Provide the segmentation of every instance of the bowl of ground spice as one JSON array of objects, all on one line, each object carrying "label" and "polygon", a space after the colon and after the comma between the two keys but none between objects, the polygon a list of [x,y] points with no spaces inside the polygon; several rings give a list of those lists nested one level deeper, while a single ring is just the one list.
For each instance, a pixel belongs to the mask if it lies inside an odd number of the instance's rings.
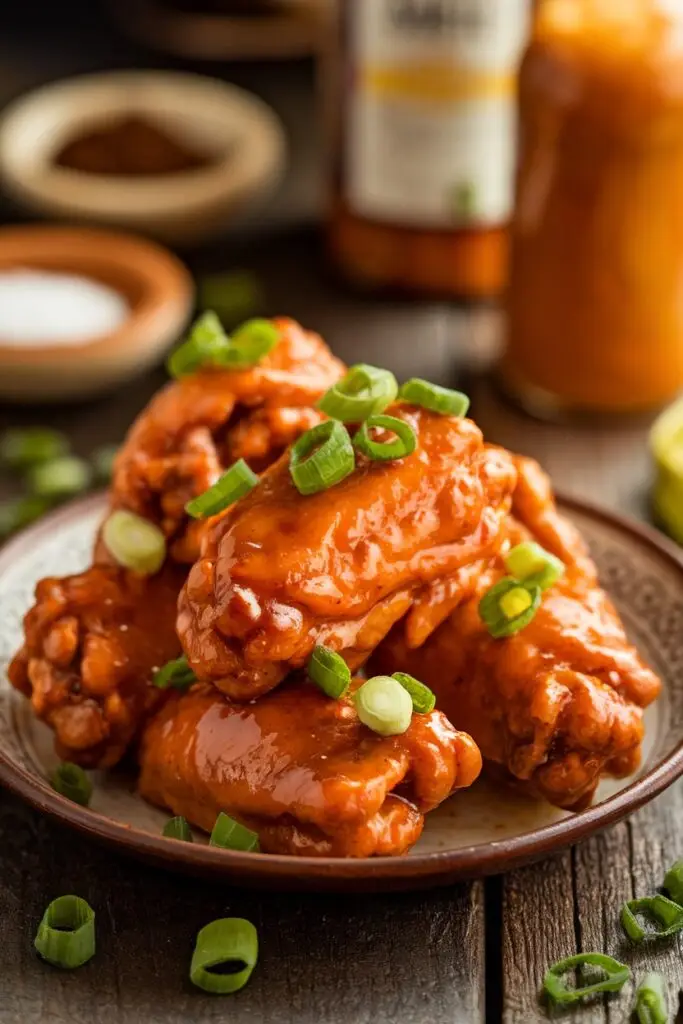
[{"label": "bowl of ground spice", "polygon": [[147,71],[119,71],[78,77],[43,87],[11,103],[0,120],[0,177],[7,192],[20,204],[40,214],[133,229],[174,244],[198,243],[219,233],[270,193],[285,165],[284,133],[277,117],[265,103],[248,92],[215,79],[187,73]]}]

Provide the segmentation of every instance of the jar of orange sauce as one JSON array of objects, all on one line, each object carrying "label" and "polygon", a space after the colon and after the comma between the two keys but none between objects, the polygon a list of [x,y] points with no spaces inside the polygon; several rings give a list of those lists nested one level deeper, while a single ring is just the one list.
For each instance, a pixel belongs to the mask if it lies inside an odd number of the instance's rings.
[{"label": "jar of orange sauce", "polygon": [[629,412],[663,404],[683,386],[683,2],[677,0],[541,0],[532,40],[523,59],[520,85],[521,147],[512,235],[511,281],[508,298],[508,336],[502,371],[506,387],[525,405],[540,414],[572,411]]}]

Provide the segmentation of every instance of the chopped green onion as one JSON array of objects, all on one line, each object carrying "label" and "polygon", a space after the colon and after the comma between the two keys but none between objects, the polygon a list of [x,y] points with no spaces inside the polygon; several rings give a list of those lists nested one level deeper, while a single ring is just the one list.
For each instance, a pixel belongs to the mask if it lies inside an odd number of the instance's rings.
[{"label": "chopped green onion", "polygon": [[96,949],[95,930],[95,913],[86,901],[75,895],[66,895],[56,899],[49,904],[40,923],[34,942],[35,948],[41,957],[52,965],[65,969],[73,969],[83,965],[93,957]]},{"label": "chopped green onion", "polygon": [[639,1024],[668,1024],[669,1019],[665,989],[662,976],[654,972],[646,974],[637,989],[635,1011]]},{"label": "chopped green onion", "polygon": [[413,709],[413,704],[411,696],[401,683],[389,676],[376,676],[366,681],[355,693],[353,698],[358,716],[361,722],[373,731],[383,736],[399,735],[405,733],[411,724]]},{"label": "chopped green onion", "polygon": [[229,345],[229,341],[215,312],[208,310],[195,321],[186,341],[175,350],[168,359],[167,368],[170,375],[176,379],[193,374],[205,365],[219,362]]},{"label": "chopped green onion", "polygon": [[668,892],[671,899],[676,903],[683,906],[683,860],[679,860],[672,866],[666,874],[664,880],[664,887]]},{"label": "chopped green onion", "polygon": [[350,684],[351,678],[350,670],[342,657],[335,652],[321,645],[316,645],[307,664],[307,673],[310,679],[314,682],[330,697],[338,699],[346,693]]},{"label": "chopped green onion", "polygon": [[153,575],[161,568],[166,556],[166,541],[163,533],[156,525],[134,513],[124,510],[117,510],[110,514],[102,529],[102,536],[106,546],[118,564],[133,571],[146,575]]},{"label": "chopped green onion", "polygon": [[70,762],[63,762],[50,774],[50,784],[54,790],[79,805],[88,806],[92,797],[93,787],[90,779],[84,770],[79,766]]},{"label": "chopped green onion", "polygon": [[173,688],[183,692],[197,681],[196,675],[189,666],[187,659],[184,655],[176,659],[168,662],[154,674],[152,681],[153,685],[160,689],[166,689]]},{"label": "chopped green onion", "polygon": [[19,470],[50,461],[65,455],[69,452],[69,442],[63,434],[49,428],[33,427],[6,430],[0,437],[0,465]]},{"label": "chopped green onion", "polygon": [[271,320],[263,319],[252,319],[241,325],[231,336],[229,345],[219,358],[220,365],[229,368],[240,369],[247,368],[256,364],[266,355],[276,347],[280,339],[280,332]]},{"label": "chopped green onion", "polygon": [[424,684],[410,675],[402,672],[396,672],[391,675],[407,691],[411,698],[413,706],[413,711],[419,714],[429,714],[434,710],[436,703],[436,698],[433,692]]},{"label": "chopped green onion", "polygon": [[[630,971],[628,967],[611,957],[604,954],[588,952],[575,955],[559,961],[550,967],[544,976],[543,987],[548,996],[557,1004],[568,1005],[599,993],[619,991],[630,977]],[[602,980],[572,989],[568,988],[563,975],[583,965],[589,965],[601,968],[606,975]]]},{"label": "chopped green onion", "polygon": [[47,499],[35,496],[26,496],[0,503],[0,541],[43,516],[53,506]]},{"label": "chopped green onion", "polygon": [[187,842],[193,842],[193,836],[189,825],[186,819],[181,816],[177,816],[170,819],[163,828],[162,834],[164,837]]},{"label": "chopped green onion", "polygon": [[230,271],[208,275],[199,281],[199,308],[214,310],[220,318],[224,327],[228,329],[252,316],[263,304],[262,288],[259,279],[250,271]]},{"label": "chopped green onion", "polygon": [[246,852],[259,852],[260,847],[258,834],[242,825],[223,812],[219,812],[210,837],[210,845],[222,848]]},{"label": "chopped green onion", "polygon": [[92,481],[92,472],[87,462],[75,456],[66,456],[41,464],[30,469],[27,478],[28,487],[34,495],[53,500],[62,499],[76,495],[88,490]]},{"label": "chopped green onion", "polygon": [[258,959],[258,936],[255,927],[248,920],[237,918],[227,918],[214,921],[202,928],[198,934],[190,969],[190,978],[193,984],[204,991],[214,994],[229,994],[241,990],[249,979]]},{"label": "chopped green onion", "polygon": [[404,383],[401,387],[399,393],[400,398],[410,403],[444,415],[449,415],[457,417],[464,417],[469,409],[470,401],[466,395],[458,391],[446,388],[418,378],[412,378]]},{"label": "chopped green onion", "polygon": [[345,377],[332,386],[318,402],[318,408],[332,418],[345,422],[360,423],[369,416],[381,412],[396,399],[398,388],[396,379],[390,371],[366,364],[358,364],[351,367]]},{"label": "chopped green onion", "polygon": [[290,452],[290,474],[295,485],[300,494],[307,496],[329,488],[340,482],[353,472],[355,465],[355,457],[350,437],[345,427],[338,420],[328,420],[305,432],[293,445]]},{"label": "chopped green onion", "polygon": [[565,565],[560,559],[548,552],[538,544],[534,542],[524,542],[517,545],[510,550],[504,560],[507,571],[516,578],[526,583],[535,583],[543,590],[549,588],[561,578],[565,570]]},{"label": "chopped green onion", "polygon": [[208,518],[226,510],[231,505],[250,492],[259,483],[259,478],[249,467],[244,459],[239,459],[206,491],[186,504],[185,511],[194,518]]},{"label": "chopped green onion", "polygon": [[[621,923],[626,933],[633,942],[637,943],[646,939],[660,939],[676,933],[683,929],[683,907],[661,895],[627,901],[622,907],[621,914]],[[643,929],[636,916],[640,913],[663,927],[647,932]]]},{"label": "chopped green onion", "polygon": [[532,621],[541,602],[541,589],[536,583],[521,582],[511,577],[504,577],[484,594],[479,604],[479,615],[493,638],[508,637],[522,630]]},{"label": "chopped green onion", "polygon": [[93,469],[96,481],[100,483],[107,483],[112,479],[115,461],[118,451],[118,447],[114,445],[103,445],[92,453],[90,459]]},{"label": "chopped green onion", "polygon": [[[417,438],[413,427],[407,422],[396,417],[383,414],[377,414],[368,417],[363,423],[353,439],[354,447],[373,461],[388,461],[407,457],[415,450],[417,443]],[[396,435],[395,439],[384,442],[374,441],[370,436],[370,430],[378,428],[389,431]]]}]

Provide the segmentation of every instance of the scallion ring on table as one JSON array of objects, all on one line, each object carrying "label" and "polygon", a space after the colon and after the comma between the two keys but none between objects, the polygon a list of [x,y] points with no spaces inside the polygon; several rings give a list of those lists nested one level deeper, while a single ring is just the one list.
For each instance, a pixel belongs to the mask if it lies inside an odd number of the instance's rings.
[{"label": "scallion ring on table", "polygon": [[26,479],[29,490],[37,496],[51,500],[57,500],[75,496],[88,490],[91,485],[93,477],[92,469],[86,461],[75,456],[66,455],[59,458],[41,463],[31,468],[28,473]]},{"label": "scallion ring on table", "polygon": [[95,928],[95,913],[86,901],[76,895],[66,895],[56,899],[49,904],[40,923],[34,942],[35,948],[41,957],[54,966],[66,969],[73,969],[83,965],[93,957],[96,951]]},{"label": "scallion ring on table", "polygon": [[504,577],[484,594],[479,603],[479,615],[493,638],[503,638],[518,633],[532,621],[541,602],[541,589],[536,583],[532,584],[509,577]]},{"label": "scallion ring on table", "polygon": [[256,364],[276,347],[280,339],[280,332],[271,320],[263,319],[252,319],[247,321],[235,330],[229,338],[229,344],[217,355],[217,361],[220,366],[230,369],[245,369]]},{"label": "scallion ring on table", "polygon": [[560,559],[548,552],[538,544],[534,542],[522,542],[511,549],[504,558],[505,567],[511,576],[526,583],[535,583],[543,590],[548,589],[561,578],[565,571],[565,565]]},{"label": "scallion ring on table", "polygon": [[186,819],[181,816],[175,816],[167,822],[162,831],[164,837],[186,842],[193,842],[193,836],[189,825]]},{"label": "scallion ring on table", "polygon": [[13,499],[0,503],[0,541],[13,533],[37,520],[54,506],[48,499],[32,495]]},{"label": "scallion ring on table", "polygon": [[396,672],[391,675],[407,691],[411,698],[413,706],[413,711],[419,714],[429,714],[434,710],[436,703],[436,697],[430,688],[409,674],[401,672]]},{"label": "scallion ring on table", "polygon": [[191,516],[198,519],[211,517],[224,511],[242,497],[249,493],[259,483],[259,478],[250,468],[244,459],[239,459],[206,491],[186,504],[185,511]]},{"label": "scallion ring on table", "polygon": [[[568,1005],[579,1002],[583,998],[604,992],[612,992],[619,991],[630,977],[630,970],[626,965],[607,955],[593,952],[574,955],[559,961],[550,967],[546,972],[543,983],[544,990],[554,1003],[561,1005]],[[564,975],[584,965],[599,967],[605,974],[605,977],[598,981],[574,988],[568,989]]]},{"label": "scallion ring on table", "polygon": [[664,981],[661,975],[653,971],[644,976],[636,991],[635,1013],[639,1024],[668,1024],[669,1018]]},{"label": "scallion ring on table", "polygon": [[348,689],[351,679],[351,672],[343,658],[337,653],[321,645],[316,645],[308,661],[306,668],[308,676],[328,696],[335,699],[342,697]]},{"label": "scallion ring on table", "polygon": [[226,849],[244,852],[259,852],[260,847],[258,834],[242,825],[223,812],[219,812],[210,837],[210,845]]},{"label": "scallion ring on table", "polygon": [[198,934],[190,968],[190,979],[194,985],[206,992],[216,994],[229,994],[239,991],[247,983],[258,960],[258,936],[255,927],[248,920],[237,918],[225,918],[214,921],[202,928]]},{"label": "scallion ring on table", "polygon": [[189,665],[186,657],[183,655],[176,659],[169,661],[156,672],[152,679],[153,685],[160,689],[176,689],[182,692],[186,690],[196,682],[196,675]]},{"label": "scallion ring on table", "polygon": [[116,510],[110,514],[103,526],[102,537],[106,546],[118,564],[126,568],[144,575],[152,575],[159,571],[165,560],[166,554],[166,540],[163,533],[156,525],[132,512],[125,510]]},{"label": "scallion ring on table", "polygon": [[355,455],[348,431],[341,422],[332,419],[319,424],[302,434],[291,448],[289,467],[293,483],[301,495],[309,496],[334,486],[351,474],[355,467]]},{"label": "scallion ring on table", "polygon": [[[646,939],[661,939],[677,933],[683,929],[683,907],[661,895],[657,894],[653,896],[631,900],[623,904],[620,917],[625,932],[634,943],[638,943]],[[641,925],[637,918],[638,913],[663,926],[647,932]]]},{"label": "scallion ring on table", "polygon": [[[373,461],[390,461],[403,458],[413,453],[417,445],[417,438],[413,427],[406,421],[395,417],[383,414],[375,414],[368,417],[362,424],[353,439],[353,444],[356,449]],[[374,429],[381,429],[393,433],[395,437],[386,441],[374,441],[369,432]]]},{"label": "scallion ring on table", "polygon": [[209,364],[217,364],[229,346],[230,342],[216,313],[208,309],[195,322],[186,341],[177,348],[168,359],[167,368],[170,375],[176,379],[195,373],[202,367]]},{"label": "scallion ring on table", "polygon": [[69,451],[69,442],[63,434],[50,428],[38,427],[8,429],[0,437],[0,465],[17,470],[23,470],[67,455]]},{"label": "scallion ring on table", "polygon": [[369,416],[381,412],[394,401],[398,393],[398,385],[395,377],[390,371],[367,364],[356,364],[350,368],[344,378],[333,385],[318,402],[318,408],[332,418],[343,422],[360,423]]},{"label": "scallion ring on table", "polygon": [[411,724],[413,709],[413,704],[411,696],[406,688],[394,678],[387,676],[376,676],[364,682],[354,694],[353,698],[359,720],[374,732],[383,736],[399,735],[405,733]]},{"label": "scallion ring on table", "polygon": [[464,417],[469,409],[470,401],[469,397],[463,393],[437,385],[419,378],[412,378],[404,383],[399,390],[399,397],[407,402],[441,414],[459,417]]},{"label": "scallion ring on table", "polygon": [[62,762],[50,775],[50,783],[53,789],[73,802],[83,806],[88,806],[92,796],[93,788],[91,780],[83,768],[70,762]]},{"label": "scallion ring on table", "polygon": [[669,869],[665,876],[663,885],[669,894],[670,898],[676,903],[683,906],[683,860],[679,860]]}]

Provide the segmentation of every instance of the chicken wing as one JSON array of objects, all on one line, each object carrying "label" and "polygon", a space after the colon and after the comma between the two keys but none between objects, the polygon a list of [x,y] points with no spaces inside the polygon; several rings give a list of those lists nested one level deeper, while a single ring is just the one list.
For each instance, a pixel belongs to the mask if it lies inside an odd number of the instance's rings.
[{"label": "chicken wing", "polygon": [[414,454],[393,462],[375,462],[359,456],[355,472],[331,489],[303,498],[292,483],[286,455],[269,469],[252,492],[210,525],[200,559],[192,569],[179,599],[178,632],[189,661],[199,678],[211,682],[232,699],[249,700],[273,688],[292,670],[302,666],[317,642],[340,652],[355,671],[392,627],[412,606],[418,609],[429,603],[430,593],[464,566],[495,553],[503,538],[502,524],[506,516],[516,475],[511,458],[503,450],[485,446],[479,429],[469,420],[444,416],[400,403],[389,411],[412,425],[418,440]]},{"label": "chicken wing", "polygon": [[478,613],[478,602],[484,592],[506,573],[501,556],[477,581],[447,620],[420,649],[411,649],[404,631],[397,627],[373,657],[372,671],[405,671],[416,674],[436,692],[438,706],[473,736],[486,761],[559,807],[577,809],[589,803],[602,774],[628,775],[638,767],[643,730],[642,711],[659,693],[660,683],[629,642],[616,610],[598,583],[597,573],[582,540],[572,524],[558,513],[547,478],[538,465],[527,459],[517,459],[518,479],[507,545],[532,538],[566,563],[565,577],[543,595],[542,603],[530,625],[506,639],[492,639]]},{"label": "chicken wing", "polygon": [[360,857],[403,853],[413,845],[422,831],[425,813],[446,799],[456,789],[469,786],[479,774],[482,758],[470,737],[456,730],[440,712],[414,716],[406,734],[383,738],[360,723],[351,699],[332,700],[311,684],[292,682],[248,705],[233,705],[209,685],[197,685],[184,695],[174,695],[146,725],[140,748],[140,792],[144,798],[210,832],[219,812],[224,811],[258,833],[263,852],[318,856]]}]

